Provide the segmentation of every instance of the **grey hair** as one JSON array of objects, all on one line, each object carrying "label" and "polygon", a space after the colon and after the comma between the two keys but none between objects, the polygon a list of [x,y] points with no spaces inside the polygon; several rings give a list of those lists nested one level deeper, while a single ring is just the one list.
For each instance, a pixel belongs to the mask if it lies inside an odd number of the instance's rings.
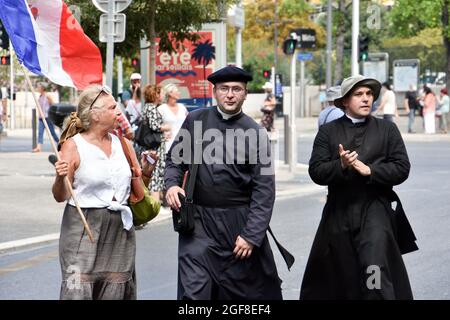
[{"label": "grey hair", "polygon": [[171,83],[164,86],[163,91],[165,95],[165,102],[167,102],[169,97],[170,93],[176,89],[178,89],[177,85],[176,85],[172,83]]},{"label": "grey hair", "polygon": [[[78,99],[77,114],[78,117],[81,121],[83,130],[88,130],[91,124],[91,120],[90,107],[93,100],[95,99],[102,89],[102,85],[93,84],[95,85],[90,85],[83,90]],[[100,108],[102,105],[102,97],[100,96],[91,108]]]}]

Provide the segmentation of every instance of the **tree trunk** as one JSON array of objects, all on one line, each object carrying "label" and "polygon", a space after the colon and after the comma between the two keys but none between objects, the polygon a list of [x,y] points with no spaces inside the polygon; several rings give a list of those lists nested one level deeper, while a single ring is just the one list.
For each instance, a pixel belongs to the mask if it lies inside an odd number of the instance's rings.
[{"label": "tree trunk", "polygon": [[446,56],[447,60],[446,71],[447,76],[446,79],[446,88],[450,88],[450,49],[449,28],[449,0],[444,0],[443,3],[442,13],[443,35],[443,40],[446,50]]},{"label": "tree trunk", "polygon": [[334,77],[334,82],[342,80],[343,61],[344,49],[344,45],[345,23],[345,14],[346,16],[345,0],[339,0],[339,5],[338,9],[340,13],[338,16],[338,21],[336,41],[336,61]]},{"label": "tree trunk", "polygon": [[149,30],[150,36],[149,43],[150,41],[150,46],[149,50],[150,50],[149,73],[149,84],[154,85],[156,84],[156,40],[155,23],[156,5],[155,1],[150,1],[150,23]]}]

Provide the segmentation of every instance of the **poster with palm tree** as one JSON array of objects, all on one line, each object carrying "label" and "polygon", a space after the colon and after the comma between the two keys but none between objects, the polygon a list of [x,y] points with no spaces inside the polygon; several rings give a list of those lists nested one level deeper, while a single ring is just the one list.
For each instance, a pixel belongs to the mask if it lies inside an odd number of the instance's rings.
[{"label": "poster with palm tree", "polygon": [[207,92],[208,84],[206,80],[206,68],[215,58],[215,48],[209,38],[203,42],[198,42],[194,44],[194,49],[192,54],[192,58],[198,63],[203,65],[203,77],[204,99],[204,105],[206,108],[207,100]]}]

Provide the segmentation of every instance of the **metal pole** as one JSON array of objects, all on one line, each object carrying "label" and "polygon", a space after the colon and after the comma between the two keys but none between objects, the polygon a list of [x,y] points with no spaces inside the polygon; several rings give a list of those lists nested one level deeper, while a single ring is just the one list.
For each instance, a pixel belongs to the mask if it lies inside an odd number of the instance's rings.
[{"label": "metal pole", "polygon": [[305,63],[302,59],[300,62],[300,117],[305,117],[305,98],[305,80],[304,73]]},{"label": "metal pole", "polygon": [[106,66],[106,85],[112,89],[113,77],[113,72],[114,50],[114,9],[115,1],[108,1],[108,24],[107,43]]},{"label": "metal pole", "polygon": [[15,111],[14,94],[14,66],[13,47],[11,41],[9,42],[10,54],[10,104],[10,129],[13,130],[15,129],[15,121],[16,115]]},{"label": "metal pole", "polygon": [[140,49],[140,57],[141,77],[142,75],[141,84],[141,88],[143,88],[148,84],[156,84],[156,79],[153,83],[152,81],[152,77],[155,78],[155,74],[154,72],[151,76],[150,73],[150,55],[153,51],[151,50],[150,43],[148,42],[146,37],[144,35],[144,37],[140,39],[140,48],[147,48],[145,49]]},{"label": "metal pole", "polygon": [[120,97],[123,91],[123,65],[122,58],[120,55],[117,60],[117,92],[119,97]]},{"label": "metal pole", "polygon": [[332,64],[331,56],[332,50],[332,0],[328,0],[327,11],[327,34],[326,55],[326,87],[328,88],[332,86],[331,64]]},{"label": "metal pole", "polygon": [[359,0],[353,0],[352,5],[352,47],[351,64],[352,76],[359,74],[358,55],[358,46],[359,24]]},{"label": "metal pole", "polygon": [[273,74],[275,74],[277,70],[278,56],[278,14],[277,10],[278,4],[278,0],[275,0],[274,5],[274,70]]},{"label": "metal pole", "polygon": [[37,119],[36,110],[34,107],[32,110],[32,147],[33,149],[37,147],[37,136],[36,131],[37,133]]},{"label": "metal pole", "polygon": [[236,53],[236,66],[240,68],[242,68],[242,29],[240,28],[235,28],[236,42],[235,55]]},{"label": "metal pole", "polygon": [[290,119],[290,134],[289,136],[290,140],[290,144],[289,153],[290,151],[289,164],[290,172],[293,173],[295,172],[297,161],[297,147],[296,124],[295,101],[296,79],[296,53],[292,54],[291,67],[291,108],[289,117]]}]

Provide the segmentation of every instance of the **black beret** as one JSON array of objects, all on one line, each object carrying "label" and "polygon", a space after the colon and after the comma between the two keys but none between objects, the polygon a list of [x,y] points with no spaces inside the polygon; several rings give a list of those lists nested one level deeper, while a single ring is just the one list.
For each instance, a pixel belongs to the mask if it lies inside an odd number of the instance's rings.
[{"label": "black beret", "polygon": [[228,66],[218,70],[207,77],[208,81],[215,85],[216,83],[233,81],[246,83],[253,80],[252,75],[244,70],[235,66],[229,65]]}]

